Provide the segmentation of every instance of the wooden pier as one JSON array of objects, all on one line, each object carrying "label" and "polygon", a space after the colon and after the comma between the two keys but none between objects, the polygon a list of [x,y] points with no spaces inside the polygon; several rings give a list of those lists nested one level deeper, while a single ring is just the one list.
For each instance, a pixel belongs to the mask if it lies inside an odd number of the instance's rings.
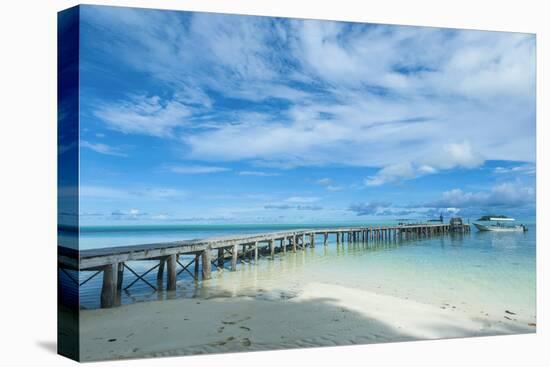
[{"label": "wooden pier", "polygon": [[[238,262],[256,263],[261,257],[273,258],[276,253],[296,252],[309,247],[315,247],[318,240],[324,245],[328,245],[329,236],[334,236],[337,244],[361,242],[366,243],[409,240],[446,234],[450,232],[470,232],[470,226],[466,223],[458,228],[449,224],[415,224],[411,225],[328,228],[305,229],[235,236],[228,236],[203,239],[118,247],[78,251],[60,247],[58,254],[59,271],[73,270],[94,272],[85,280],[80,282],[71,277],[80,287],[99,274],[103,273],[101,296],[101,308],[107,308],[119,305],[125,269],[137,277],[123,289],[129,288],[138,281],[143,281],[155,290],[164,283],[166,277],[166,290],[175,290],[178,275],[185,271],[195,279],[210,280],[213,267],[219,270],[225,269],[229,262],[229,271],[236,271]],[[130,267],[127,262],[141,260],[154,260],[159,262],[143,274],[139,274]],[[155,269],[157,273],[157,286],[152,284],[144,277]],[[191,260],[186,263],[180,261],[180,255],[190,256]]]}]

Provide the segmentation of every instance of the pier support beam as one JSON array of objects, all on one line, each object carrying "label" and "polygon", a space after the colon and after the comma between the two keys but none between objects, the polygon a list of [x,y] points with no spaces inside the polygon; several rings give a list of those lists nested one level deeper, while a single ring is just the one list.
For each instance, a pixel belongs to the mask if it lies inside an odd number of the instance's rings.
[{"label": "pier support beam", "polygon": [[238,256],[238,245],[234,245],[232,249],[231,269],[231,271],[236,271]]},{"label": "pier support beam", "polygon": [[176,269],[177,263],[175,254],[168,256],[166,263],[167,265],[167,289],[170,290],[175,290],[176,288]]},{"label": "pier support beam", "polygon": [[108,264],[103,269],[103,279],[101,295],[101,308],[109,308],[115,306],[116,290],[117,286],[118,264]]},{"label": "pier support beam", "polygon": [[256,263],[258,260],[259,255],[258,242],[256,242],[258,241],[254,242],[254,262]]},{"label": "pier support beam", "polygon": [[324,245],[327,246],[328,244],[328,234],[326,231],[324,234]]},{"label": "pier support beam", "polygon": [[297,245],[296,246],[297,236],[295,235],[293,235],[292,240],[292,247],[293,253],[296,253],[296,249]]},{"label": "pier support beam", "polygon": [[209,249],[205,249],[207,250],[202,251],[202,279],[205,280],[211,279],[211,250]]}]

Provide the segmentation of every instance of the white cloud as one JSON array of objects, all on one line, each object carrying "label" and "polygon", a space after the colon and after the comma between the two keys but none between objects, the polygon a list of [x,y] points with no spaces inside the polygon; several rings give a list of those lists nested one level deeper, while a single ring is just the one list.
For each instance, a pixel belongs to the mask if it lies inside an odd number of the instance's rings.
[{"label": "white cloud", "polygon": [[127,157],[127,155],[119,150],[118,148],[112,147],[106,144],[100,143],[91,143],[87,141],[83,140],[79,143],[81,147],[86,148],[101,154],[110,155],[114,156]]},{"label": "white cloud", "polygon": [[394,181],[400,179],[409,179],[415,177],[415,170],[410,162],[404,162],[387,166],[378,171],[375,176],[371,176],[365,179],[365,185],[370,186],[375,186]]},{"label": "white cloud", "polygon": [[295,196],[285,199],[285,202],[294,203],[301,203],[299,204],[311,203],[319,201],[319,198],[317,197],[310,197],[298,196]]},{"label": "white cloud", "polygon": [[189,193],[183,190],[165,187],[132,188],[120,188],[108,186],[92,185],[81,185],[78,192],[79,196],[88,199],[102,199],[117,200],[138,199],[142,200],[149,199],[156,200],[171,199],[169,200],[185,198]]},{"label": "white cloud", "polygon": [[172,136],[176,127],[184,125],[187,118],[191,116],[191,108],[176,100],[163,100],[157,96],[148,97],[144,96],[135,96],[132,100],[113,103],[106,103],[99,106],[95,111],[95,115],[104,121],[109,128],[125,133],[152,135],[158,137],[168,137]]},{"label": "white cloud", "polygon": [[332,185],[328,185],[325,187],[327,191],[332,192],[336,192],[344,190],[342,186]]},{"label": "white cloud", "polygon": [[79,189],[79,194],[81,197],[90,198],[115,199],[122,199],[130,197],[131,195],[128,191],[121,189],[105,186],[83,185]]},{"label": "white cloud", "polygon": [[239,171],[237,174],[241,176],[249,176],[268,177],[278,176],[281,174],[274,172],[254,171]]},{"label": "white cloud", "polygon": [[391,182],[412,179],[424,175],[437,173],[438,171],[451,169],[459,167],[464,168],[474,168],[483,164],[484,160],[480,154],[475,152],[468,141],[458,143],[452,143],[442,147],[442,153],[419,159],[420,163],[405,162],[389,165],[381,169],[373,176],[367,177],[364,181],[366,186],[376,186]]},{"label": "white cloud", "polygon": [[169,170],[175,173],[188,174],[202,174],[217,173],[231,171],[230,168],[215,166],[209,166],[192,165],[188,166],[173,166],[169,167]]},{"label": "white cloud", "polygon": [[470,192],[465,192],[461,189],[455,189],[444,192],[439,199],[426,205],[433,207],[475,208],[520,207],[525,205],[534,203],[535,191],[533,187],[528,186],[524,186],[517,182],[507,182],[495,186],[486,191]]},{"label": "white cloud", "polygon": [[494,173],[501,174],[516,174],[533,175],[537,172],[534,165],[519,165],[521,166],[503,167],[497,167],[494,169]]}]

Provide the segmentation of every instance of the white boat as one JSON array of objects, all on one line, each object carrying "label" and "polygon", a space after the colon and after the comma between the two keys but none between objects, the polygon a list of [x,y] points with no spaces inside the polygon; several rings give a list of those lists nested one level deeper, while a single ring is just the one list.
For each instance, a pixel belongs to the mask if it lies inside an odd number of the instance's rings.
[{"label": "white boat", "polygon": [[513,225],[502,223],[505,222],[512,222],[516,220],[514,218],[502,217],[492,217],[483,221],[486,222],[493,222],[489,224],[473,223],[479,231],[484,231],[507,232],[523,232],[528,230],[524,225]]}]

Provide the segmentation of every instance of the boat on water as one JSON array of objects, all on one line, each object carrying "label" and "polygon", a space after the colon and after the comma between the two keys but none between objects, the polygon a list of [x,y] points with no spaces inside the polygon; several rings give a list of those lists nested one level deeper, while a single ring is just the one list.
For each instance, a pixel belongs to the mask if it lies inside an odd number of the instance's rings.
[{"label": "boat on water", "polygon": [[[478,230],[481,231],[509,232],[523,232],[527,231],[527,227],[522,224],[517,225],[515,224],[508,224],[515,221],[516,219],[502,216],[497,217],[481,217],[478,221],[473,223]],[[481,222],[489,222],[487,223],[479,223]]]}]

